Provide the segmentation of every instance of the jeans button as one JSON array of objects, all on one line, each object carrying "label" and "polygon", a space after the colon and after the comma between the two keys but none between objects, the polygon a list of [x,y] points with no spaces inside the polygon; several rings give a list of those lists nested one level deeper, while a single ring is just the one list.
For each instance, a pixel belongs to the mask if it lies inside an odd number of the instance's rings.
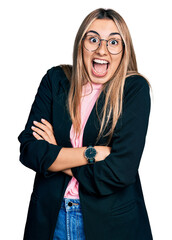
[{"label": "jeans button", "polygon": [[69,201],[68,206],[72,206],[72,202],[70,202]]}]

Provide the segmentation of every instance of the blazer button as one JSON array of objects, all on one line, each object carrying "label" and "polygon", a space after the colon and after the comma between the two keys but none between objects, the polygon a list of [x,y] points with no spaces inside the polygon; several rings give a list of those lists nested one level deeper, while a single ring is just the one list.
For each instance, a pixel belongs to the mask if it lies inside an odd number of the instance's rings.
[{"label": "blazer button", "polygon": [[72,206],[72,202],[70,202],[69,201],[68,206]]}]

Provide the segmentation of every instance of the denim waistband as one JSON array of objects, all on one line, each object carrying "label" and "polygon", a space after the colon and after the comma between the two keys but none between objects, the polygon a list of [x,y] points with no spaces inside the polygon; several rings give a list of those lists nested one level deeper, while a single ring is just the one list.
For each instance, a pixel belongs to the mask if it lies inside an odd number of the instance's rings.
[{"label": "denim waistband", "polygon": [[61,203],[61,208],[63,208],[67,210],[67,211],[74,210],[80,210],[81,208],[80,203],[80,199],[73,199],[67,198],[63,198],[62,205]]},{"label": "denim waistband", "polygon": [[67,240],[76,239],[85,240],[85,236],[83,218],[80,204],[80,200],[78,199],[63,198],[61,205],[61,209],[60,209],[58,217],[54,234],[53,240],[58,239],[63,239]]}]

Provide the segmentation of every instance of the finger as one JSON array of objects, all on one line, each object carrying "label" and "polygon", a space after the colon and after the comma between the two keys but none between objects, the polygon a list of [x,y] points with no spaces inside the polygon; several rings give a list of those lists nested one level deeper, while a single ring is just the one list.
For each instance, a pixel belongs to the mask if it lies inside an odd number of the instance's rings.
[{"label": "finger", "polygon": [[41,123],[42,122],[49,128],[53,131],[53,127],[52,126],[47,120],[43,119],[41,119]]},{"label": "finger", "polygon": [[[36,121],[33,121],[34,125],[35,125],[39,128],[43,130],[44,130],[50,137],[53,132],[53,130],[46,125]],[[51,127],[51,124],[50,125]]]},{"label": "finger", "polygon": [[36,121],[33,121],[33,124],[37,127],[45,131],[46,131],[47,127],[46,125]]},{"label": "finger", "polygon": [[45,132],[40,129],[33,126],[30,128],[35,132],[39,134],[44,140],[48,140],[48,136],[46,132]]},{"label": "finger", "polygon": [[[45,133],[51,138],[53,134],[53,130],[51,129],[47,126],[46,125],[36,121],[33,121],[34,125],[35,125],[42,130],[44,130]],[[51,124],[50,125],[51,127]]]},{"label": "finger", "polygon": [[33,136],[38,140],[42,140],[44,139],[35,132],[33,132]]},{"label": "finger", "polygon": [[[42,130],[49,136],[51,136],[52,132],[51,129],[50,129],[45,125],[39,122],[33,121],[34,124],[37,128],[38,126],[37,130],[41,129]],[[32,126],[33,131],[34,130],[34,126]],[[43,136],[42,133],[41,136]]]}]

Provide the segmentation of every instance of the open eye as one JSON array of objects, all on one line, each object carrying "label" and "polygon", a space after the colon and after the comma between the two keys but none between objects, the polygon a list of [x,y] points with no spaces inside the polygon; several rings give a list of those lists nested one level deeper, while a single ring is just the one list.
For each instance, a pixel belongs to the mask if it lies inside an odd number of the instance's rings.
[{"label": "open eye", "polygon": [[118,41],[116,39],[112,39],[109,41],[110,45],[113,45],[114,46],[118,44]]},{"label": "open eye", "polygon": [[90,37],[89,40],[91,43],[98,43],[99,42],[97,38],[95,37]]}]

